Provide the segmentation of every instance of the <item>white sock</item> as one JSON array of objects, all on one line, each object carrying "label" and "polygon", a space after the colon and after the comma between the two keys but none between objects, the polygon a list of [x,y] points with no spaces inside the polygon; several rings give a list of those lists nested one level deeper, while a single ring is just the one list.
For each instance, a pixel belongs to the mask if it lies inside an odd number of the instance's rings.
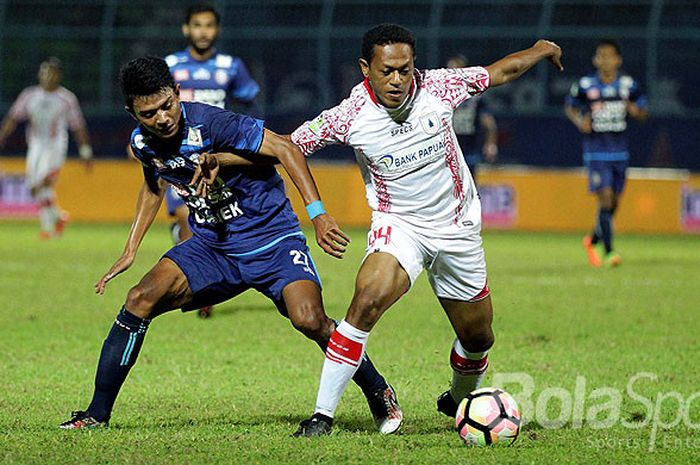
[{"label": "white sock", "polygon": [[39,215],[41,230],[47,232],[53,232],[57,218],[58,218],[56,209],[54,205],[54,196],[53,189],[46,187],[42,187],[37,191],[36,200],[40,206]]},{"label": "white sock", "polygon": [[484,377],[488,364],[488,351],[480,352],[467,352],[456,338],[451,352],[450,361],[453,372],[452,384],[450,392],[454,400],[458,403],[470,392],[479,388]]},{"label": "white sock", "polygon": [[323,366],[316,404],[315,413],[320,413],[332,418],[342,395],[361,363],[369,333],[355,328],[343,319],[332,334],[326,350],[326,356]]}]

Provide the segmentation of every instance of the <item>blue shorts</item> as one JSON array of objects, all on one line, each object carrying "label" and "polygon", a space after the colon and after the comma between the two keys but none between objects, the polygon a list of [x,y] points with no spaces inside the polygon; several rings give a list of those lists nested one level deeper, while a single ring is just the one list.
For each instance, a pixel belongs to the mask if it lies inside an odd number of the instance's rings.
[{"label": "blue shorts", "polygon": [[606,161],[592,160],[587,163],[589,171],[588,179],[590,192],[596,192],[601,189],[610,187],[616,194],[620,194],[624,189],[626,178],[626,169],[628,165],[628,161]]},{"label": "blue shorts", "polygon": [[232,256],[208,246],[196,236],[171,248],[164,256],[175,262],[185,275],[193,295],[193,300],[181,308],[185,311],[196,309],[228,300],[251,288],[262,293],[272,300],[283,315],[287,316],[286,308],[282,297],[282,291],[288,284],[298,281],[306,280],[314,282],[321,288],[321,282],[303,235],[300,231],[298,235],[290,236],[256,250],[254,254],[239,256]]},{"label": "blue shorts", "polygon": [[186,206],[184,201],[175,191],[171,185],[168,185],[166,190],[165,197],[168,213],[170,216],[174,216],[176,209],[182,206]]}]

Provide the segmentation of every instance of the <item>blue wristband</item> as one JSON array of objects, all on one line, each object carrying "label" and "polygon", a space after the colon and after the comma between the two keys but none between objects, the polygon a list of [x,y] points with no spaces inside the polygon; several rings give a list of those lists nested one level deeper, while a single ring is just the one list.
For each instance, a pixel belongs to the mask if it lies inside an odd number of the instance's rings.
[{"label": "blue wristband", "polygon": [[312,220],[318,216],[326,213],[326,212],[323,206],[322,201],[318,200],[312,202],[306,206],[306,210],[309,217]]}]

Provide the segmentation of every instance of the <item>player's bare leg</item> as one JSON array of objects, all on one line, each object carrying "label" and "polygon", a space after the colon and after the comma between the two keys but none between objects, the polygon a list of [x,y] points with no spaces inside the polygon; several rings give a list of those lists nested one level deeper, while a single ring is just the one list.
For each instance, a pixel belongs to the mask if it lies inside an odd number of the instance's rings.
[{"label": "player's bare leg", "polygon": [[118,393],[131,368],[135,363],[151,319],[165,312],[181,307],[191,301],[192,295],[185,276],[178,266],[167,257],[159,262],[144,276],[140,282],[129,291],[125,304],[118,315],[103,345],[98,365],[92,402],[85,411],[74,412],[73,418],[59,425],[64,429],[94,428],[107,425]]},{"label": "player's bare leg", "polygon": [[[381,252],[370,254],[363,263],[358,273],[354,295],[345,319],[341,322],[331,335],[326,352],[314,414],[311,419],[303,421],[295,435],[300,436],[315,436],[329,432],[337,405],[348,384],[360,365],[370,331],[384,312],[410,288],[410,278],[393,255]],[[403,415],[398,410],[396,423],[400,424]]]},{"label": "player's bare leg", "polygon": [[[321,290],[314,281],[297,281],[286,286],[283,291],[283,297],[288,316],[294,327],[308,338],[315,341],[324,352],[332,334],[336,327],[336,323],[325,314],[322,301]],[[400,427],[402,415],[394,390],[378,372],[367,354],[364,354],[353,379],[362,390],[367,400],[376,424],[381,433],[394,433]]]},{"label": "player's bare leg", "polygon": [[469,302],[440,298],[440,302],[448,317],[458,338],[454,341],[450,356],[450,362],[453,372],[452,384],[450,390],[442,394],[438,399],[438,410],[446,415],[454,417],[456,412],[458,403],[466,394],[479,387],[488,366],[487,354],[494,342],[492,327],[493,314],[490,295],[475,302]]}]

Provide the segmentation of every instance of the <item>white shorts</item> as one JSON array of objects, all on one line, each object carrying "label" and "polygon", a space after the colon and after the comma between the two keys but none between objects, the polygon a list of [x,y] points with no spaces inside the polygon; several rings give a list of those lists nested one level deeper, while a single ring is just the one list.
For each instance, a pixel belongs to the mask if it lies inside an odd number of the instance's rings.
[{"label": "white shorts", "polygon": [[66,158],[66,150],[56,144],[33,143],[29,146],[27,154],[25,182],[28,188],[37,187],[44,183],[48,177],[58,172],[65,162]]},{"label": "white shorts", "polygon": [[481,237],[478,229],[465,227],[451,238],[435,238],[392,215],[374,212],[372,218],[372,225],[368,235],[368,242],[365,258],[373,252],[384,252],[393,255],[408,274],[412,286],[422,271],[426,269],[430,283],[437,297],[465,301],[477,301],[489,296],[485,260]]}]

